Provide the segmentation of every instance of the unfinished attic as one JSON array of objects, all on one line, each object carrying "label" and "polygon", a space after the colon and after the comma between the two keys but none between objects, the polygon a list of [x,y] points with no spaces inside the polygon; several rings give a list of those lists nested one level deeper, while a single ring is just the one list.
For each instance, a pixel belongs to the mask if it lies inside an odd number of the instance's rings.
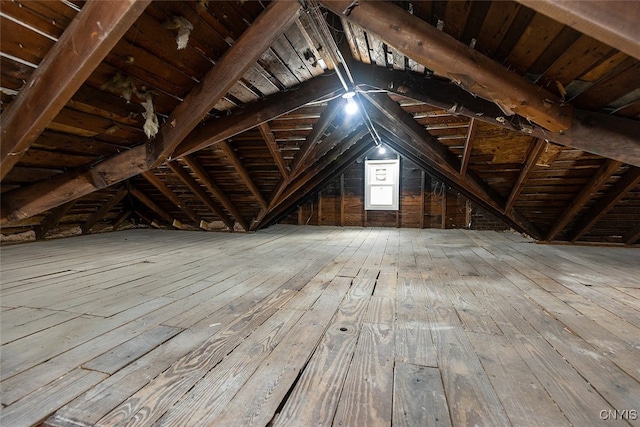
[{"label": "unfinished attic", "polygon": [[296,1],[0,0],[1,95],[0,426],[436,426],[563,426],[640,425],[640,7],[633,1],[426,1],[304,0]]}]

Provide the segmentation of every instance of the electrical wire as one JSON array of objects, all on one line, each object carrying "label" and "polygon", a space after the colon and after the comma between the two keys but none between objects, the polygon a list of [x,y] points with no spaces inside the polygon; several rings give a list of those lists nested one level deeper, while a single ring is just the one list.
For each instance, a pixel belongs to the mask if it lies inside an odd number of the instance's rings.
[{"label": "electrical wire", "polygon": [[[320,7],[316,0],[306,0],[304,3],[304,10],[309,16],[311,25],[320,41],[327,47],[326,51],[334,65],[334,69],[342,84],[346,92],[354,92],[358,95],[359,90],[343,56],[331,32],[325,15],[320,11]],[[382,145],[382,140],[373,123],[359,96],[355,97],[359,108],[363,115],[365,124],[375,143],[378,147]],[[349,85],[341,73],[345,72],[350,84]]]}]

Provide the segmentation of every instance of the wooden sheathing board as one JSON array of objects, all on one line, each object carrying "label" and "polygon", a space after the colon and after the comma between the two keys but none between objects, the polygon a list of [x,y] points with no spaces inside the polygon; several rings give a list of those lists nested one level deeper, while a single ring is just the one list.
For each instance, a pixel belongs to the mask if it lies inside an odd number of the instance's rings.
[{"label": "wooden sheathing board", "polygon": [[[308,199],[286,218],[281,222],[301,225],[394,227],[409,228],[442,228],[443,218],[446,228],[468,228],[467,213],[468,207],[466,199],[445,184],[428,175],[422,180],[421,169],[408,159],[401,158],[401,175],[399,211],[364,211],[364,167],[362,163],[353,163],[344,172],[344,184],[342,185],[339,177],[327,184],[313,197]],[[483,216],[488,214],[479,208]],[[421,214],[424,218],[421,222]],[[442,208],[445,203],[446,209]]]}]

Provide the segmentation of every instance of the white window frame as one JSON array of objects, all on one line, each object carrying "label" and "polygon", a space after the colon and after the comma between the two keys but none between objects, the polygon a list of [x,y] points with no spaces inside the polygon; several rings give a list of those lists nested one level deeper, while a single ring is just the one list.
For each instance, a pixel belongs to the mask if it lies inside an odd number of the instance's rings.
[{"label": "white window frame", "polygon": [[365,160],[365,210],[399,210],[399,204],[400,158],[387,160]]}]

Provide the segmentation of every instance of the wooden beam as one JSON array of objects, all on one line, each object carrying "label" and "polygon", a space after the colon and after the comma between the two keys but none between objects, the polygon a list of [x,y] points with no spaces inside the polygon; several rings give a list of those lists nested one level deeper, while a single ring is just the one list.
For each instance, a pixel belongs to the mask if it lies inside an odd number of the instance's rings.
[{"label": "wooden beam", "polygon": [[344,173],[341,173],[340,176],[340,225],[342,228],[345,224],[345,182]]},{"label": "wooden beam", "polygon": [[123,222],[131,216],[133,212],[132,210],[126,210],[121,213],[116,219],[112,225],[112,231],[116,231],[120,226]]},{"label": "wooden beam", "polygon": [[151,0],[124,0],[117,2],[87,2],[38,66],[17,96],[0,117],[0,123],[2,144],[0,148],[0,180],[4,178],[44,129],[61,110],[144,10]]},{"label": "wooden beam", "polygon": [[583,235],[591,230],[595,224],[634,188],[640,183],[640,168],[633,167],[604,195],[583,217],[574,228],[569,240],[573,243]]},{"label": "wooden beam", "polygon": [[162,218],[169,224],[173,224],[174,219],[171,215],[158,205],[150,198],[145,194],[136,188],[132,187],[130,190],[130,194],[133,196]]},{"label": "wooden beam", "polygon": [[384,69],[380,67],[354,63],[352,70],[358,83],[368,85],[393,92],[466,117],[518,132],[522,132],[535,137],[578,149],[607,158],[617,160],[631,165],[640,166],[640,121],[605,114],[574,109],[571,129],[561,133],[550,132],[523,119],[501,120],[505,116],[494,103],[473,96],[462,88],[448,82],[436,79],[430,79],[410,73]]},{"label": "wooden beam", "polygon": [[120,187],[116,193],[112,195],[106,203],[102,205],[102,207],[91,215],[81,226],[82,234],[87,234],[92,228],[98,222],[110,211],[128,194],[128,190],[124,187]]},{"label": "wooden beam", "polygon": [[[44,212],[66,202],[134,176],[149,169],[158,161],[157,154],[166,152],[168,142],[162,138],[172,135],[176,137],[175,133],[167,131],[166,135],[162,132],[156,140],[112,156],[89,167],[78,168],[44,181],[3,194],[1,224],[6,224]],[[176,158],[205,147],[277,116],[297,108],[311,100],[315,100],[342,88],[337,78],[326,78],[311,82],[298,90],[279,94],[270,98],[268,103],[261,102],[246,108],[244,113],[229,116],[224,120],[215,120],[199,130],[204,133],[204,137],[190,134],[188,140],[196,145],[180,146],[172,157]],[[289,3],[286,10],[293,10],[294,2],[280,1],[276,3]],[[272,3],[267,10],[279,10],[282,6],[275,7]],[[207,80],[207,84],[215,84],[212,77]],[[240,45],[239,41],[229,49],[235,49]],[[151,146],[157,142],[160,148],[155,149]],[[250,28],[255,38],[255,25]],[[172,119],[165,126],[172,126]],[[273,19],[273,11],[268,16]],[[283,105],[278,105],[278,101],[282,101]],[[200,89],[193,93],[204,91]],[[188,107],[181,107],[181,111]],[[265,106],[271,109],[264,110]],[[185,100],[181,105],[187,104]]]},{"label": "wooden beam", "polygon": [[239,211],[222,189],[221,189],[213,182],[205,169],[204,169],[193,155],[183,156],[183,160],[194,174],[231,215],[235,220],[245,231],[249,231],[249,226],[247,222]]},{"label": "wooden beam", "polygon": [[146,169],[146,160],[145,146],[141,145],[108,158],[91,166],[80,167],[38,182],[31,185],[4,193],[2,199],[2,213],[1,224],[9,223],[35,215],[95,191],[109,186],[138,174]]},{"label": "wooden beam", "polygon": [[160,225],[157,223],[155,221],[152,217],[148,217],[145,212],[140,212],[142,211],[136,209],[134,212],[139,218],[144,220],[148,222],[149,224],[155,228],[160,228]]},{"label": "wooden beam", "polygon": [[536,138],[530,146],[525,159],[525,162],[507,200],[505,207],[505,213],[509,213],[513,208],[514,203],[519,196],[529,176],[534,169],[537,162],[547,146],[547,142],[541,139]]},{"label": "wooden beam", "polygon": [[234,222],[217,204],[209,195],[185,169],[177,162],[168,162],[167,165],[181,180],[190,190],[194,194],[218,217],[219,217],[230,230],[233,230]]},{"label": "wooden beam", "polygon": [[507,115],[517,114],[553,132],[565,131],[571,127],[571,108],[561,104],[555,95],[537,86],[478,52],[399,7],[388,2],[362,1],[355,4],[350,0],[322,0],[319,2],[335,13],[360,26],[381,38],[408,57],[459,84],[470,92],[497,103]]},{"label": "wooden beam", "polygon": [[317,224],[318,226],[322,225],[321,220],[322,222],[322,192],[320,189],[317,194],[318,202],[318,206],[317,210],[318,220]]},{"label": "wooden beam", "polygon": [[460,167],[459,159],[419,124],[397,103],[385,94],[377,93],[364,93],[364,97],[373,107],[370,113],[375,122],[387,130],[389,137],[394,143],[394,148],[400,146],[405,153],[410,153],[412,161],[416,162],[438,176],[442,180],[452,185],[509,224],[518,224],[514,227],[536,238],[540,237],[539,232],[531,222],[514,211],[509,215],[505,214],[503,210],[504,203],[499,194],[484,181],[470,170],[463,178],[459,173]]},{"label": "wooden beam", "polygon": [[623,240],[625,244],[629,245],[633,244],[639,240],[640,240],[640,222],[633,227],[633,228],[623,235]]},{"label": "wooden beam", "polygon": [[316,78],[283,92],[272,95],[265,100],[256,102],[227,116],[210,120],[202,126],[194,129],[184,141],[178,145],[171,157],[176,158],[193,153],[216,143],[221,140],[229,138],[288,113],[294,111],[307,104],[331,95],[343,89],[338,77],[329,76],[321,78]]},{"label": "wooden beam", "polygon": [[461,159],[460,174],[463,178],[466,174],[472,150],[472,143],[475,136],[476,131],[477,127],[477,122],[475,118],[471,118],[469,122],[469,126],[467,134],[465,139],[464,148],[463,154]]},{"label": "wooden beam", "polygon": [[291,176],[295,177],[299,173],[309,156],[337,114],[344,101],[341,97],[329,102],[321,114],[319,119],[315,124],[312,130],[306,138],[300,149],[300,150],[293,160]]},{"label": "wooden beam", "polygon": [[164,182],[151,171],[142,172],[142,176],[165,196],[170,201],[183,212],[184,212],[191,221],[198,227],[200,227],[201,220],[194,211],[177,196]]},{"label": "wooden beam", "polygon": [[378,122],[374,120],[374,124],[388,124],[392,123],[405,133],[411,137],[417,145],[416,146],[426,154],[440,160],[440,168],[442,172],[452,176],[459,176],[460,164],[460,160],[433,136],[427,132],[425,128],[416,121],[411,114],[406,112],[400,105],[384,93],[362,93],[363,97],[371,107],[368,111],[383,122]]},{"label": "wooden beam", "polygon": [[[541,239],[541,235],[535,226],[526,219],[514,211],[508,216],[496,205],[488,201],[482,196],[475,193],[469,188],[472,185],[464,186],[464,183],[449,181],[447,177],[438,171],[433,165],[433,159],[428,157],[414,147],[414,142],[410,136],[402,131],[399,127],[393,131],[386,130],[387,128],[394,129],[394,127],[384,123],[384,119],[381,119],[381,135],[385,141],[391,148],[402,156],[413,162],[419,167],[435,178],[441,181],[448,181],[454,186],[463,194],[503,221],[510,226],[523,233],[526,233],[537,239]],[[495,193],[493,189],[489,188],[489,191]],[[495,203],[500,203],[498,198]]]},{"label": "wooden beam", "polygon": [[207,73],[198,86],[187,95],[183,102],[179,104],[161,128],[157,138],[147,144],[149,153],[149,169],[153,169],[168,159],[175,149],[201,121],[221,98],[226,95],[229,91],[245,73],[271,45],[297,18],[300,5],[297,1],[276,0],[271,2],[267,7],[243,33],[240,37],[223,55],[217,64]]},{"label": "wooden beam", "polygon": [[[575,109],[574,114],[574,122],[572,128],[563,134],[551,134],[544,138],[559,144],[575,148],[607,158],[617,160],[621,162],[640,167],[640,121],[599,113]],[[534,130],[533,135],[537,137],[539,133]]]},{"label": "wooden beam", "polygon": [[425,180],[426,176],[425,172],[422,168],[421,171],[421,184],[420,186],[421,190],[420,203],[421,201],[420,214],[420,229],[424,229],[425,225],[425,218],[424,220],[425,214]]},{"label": "wooden beam", "polygon": [[289,196],[302,188],[318,174],[340,158],[343,154],[359,141],[365,138],[368,133],[367,129],[363,127],[342,141],[340,145],[335,145],[332,151],[308,168],[305,169],[305,173],[292,180],[290,184],[276,202],[272,209],[276,207]]},{"label": "wooden beam", "polygon": [[[493,102],[475,96],[457,85],[445,80],[436,78],[429,78],[415,73],[389,69],[373,65],[368,65],[356,62],[349,66],[358,85],[364,85],[396,93],[403,96],[424,102],[435,107],[476,120],[500,126],[502,121],[495,121],[499,117],[504,117],[502,110]],[[504,125],[511,130],[520,130],[513,126],[510,121],[505,120]]]},{"label": "wooden beam", "polygon": [[340,141],[336,139],[335,142],[330,144],[333,151],[308,167],[303,169],[305,173],[299,173],[297,176],[291,175],[288,180],[282,180],[279,186],[271,198],[268,207],[260,212],[255,219],[252,226],[252,230],[258,229],[262,226],[262,222],[266,215],[274,209],[286,198],[293,192],[297,190],[320,171],[326,167],[365,135],[367,131],[364,127],[360,127],[356,132],[351,135],[346,134],[341,137],[344,138],[350,136],[343,141],[337,149],[336,147]]},{"label": "wooden beam", "polygon": [[614,160],[606,160],[591,179],[574,198],[564,210],[558,218],[548,233],[545,240],[550,241],[554,239],[578,213],[584,206],[600,189],[622,165],[622,163]]},{"label": "wooden beam", "polygon": [[441,189],[442,187],[441,202],[442,206],[441,207],[441,229],[446,229],[447,204],[447,192],[448,190],[446,184],[447,183],[443,183]]},{"label": "wooden beam", "polygon": [[263,208],[254,219],[251,226],[251,230],[254,231],[258,229],[262,224],[261,224],[264,218],[274,207],[282,194],[287,188],[291,181],[291,178],[287,179],[282,179],[272,194],[267,209]]},{"label": "wooden beam", "polygon": [[583,33],[636,58],[640,60],[640,28],[638,24],[640,20],[640,10],[635,2],[631,1],[556,0],[516,0],[520,3],[538,12],[548,16]]},{"label": "wooden beam", "polygon": [[41,239],[60,221],[63,216],[67,214],[70,209],[76,204],[77,200],[73,200],[57,207],[48,215],[41,221],[39,225],[34,228],[36,239]]},{"label": "wooden beam", "polygon": [[281,182],[280,186],[273,195],[267,209],[263,209],[256,218],[252,229],[258,229],[263,225],[263,221],[266,216],[281,204],[289,197],[305,185],[319,173],[333,162],[339,159],[339,157],[366,135],[366,132],[359,132],[346,139],[342,145],[336,148],[326,156],[305,170],[305,173],[300,175],[296,178]]},{"label": "wooden beam", "polygon": [[[259,227],[267,226],[275,222],[289,211],[296,205],[313,196],[316,190],[322,187],[336,176],[341,173],[358,158],[365,155],[376,146],[370,138],[363,138],[336,160],[332,165],[311,176],[304,180],[305,182],[294,191],[288,192],[280,201],[277,206],[266,215]],[[300,177],[307,177],[307,174]]]},{"label": "wooden beam", "polygon": [[300,171],[304,170],[320,159],[337,146],[352,135],[356,135],[356,141],[368,132],[362,121],[356,121],[351,118],[346,118],[339,126],[339,127],[324,139],[320,144],[316,144],[315,150],[312,151],[313,155],[303,164],[296,174],[291,174],[294,178],[301,173]]},{"label": "wooden beam", "polygon": [[283,157],[274,135],[268,123],[261,123],[258,127],[261,134],[276,164],[281,174],[284,179],[288,179],[289,175],[289,170]]},{"label": "wooden beam", "polygon": [[[2,198],[2,215],[0,223],[5,224],[24,219],[55,207],[66,202],[132,177],[148,169],[147,148],[144,144],[115,155],[95,164],[91,168],[82,167],[34,184],[5,193]],[[299,108],[308,103],[332,94],[343,87],[335,76],[312,80],[288,92],[279,93],[261,102],[254,103],[236,114],[209,121],[206,125],[191,133],[185,142],[176,149],[174,158],[196,151],[279,116]]]},{"label": "wooden beam", "polygon": [[267,204],[260,191],[254,182],[246,169],[227,140],[222,140],[217,143],[242,180],[247,187],[254,196],[262,208],[266,208]]}]

